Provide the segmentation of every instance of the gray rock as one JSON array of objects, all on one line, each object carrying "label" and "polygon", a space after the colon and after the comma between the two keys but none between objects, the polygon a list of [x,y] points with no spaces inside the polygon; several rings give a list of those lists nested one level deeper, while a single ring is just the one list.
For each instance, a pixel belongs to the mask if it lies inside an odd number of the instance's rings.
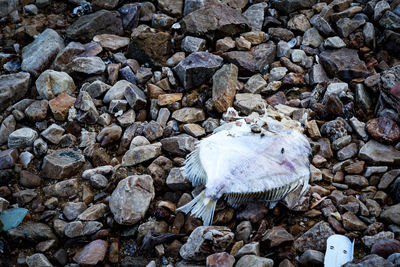
[{"label": "gray rock", "polygon": [[56,124],[51,124],[47,129],[42,132],[41,131],[41,136],[42,136],[47,140],[54,144],[58,144],[60,141],[65,131],[64,129]]},{"label": "gray rock", "polygon": [[17,10],[18,5],[18,1],[16,0],[0,0],[0,17],[5,17],[9,14],[13,12],[15,10]]},{"label": "gray rock", "polygon": [[70,42],[63,50],[59,52],[53,63],[56,70],[63,71],[67,71],[67,66],[72,60],[74,58],[85,51],[85,46],[78,42]]},{"label": "gray rock", "polygon": [[168,109],[169,108],[161,108],[158,113],[157,119],[156,121],[162,126],[160,127],[165,127],[167,123],[171,113],[170,112]]},{"label": "gray rock", "polygon": [[99,114],[95,105],[92,99],[89,94],[85,91],[80,91],[80,92],[73,106],[77,109],[76,118],[80,122],[92,124],[96,123],[99,117]]},{"label": "gray rock", "polygon": [[62,197],[68,197],[77,194],[81,186],[80,182],[76,179],[68,179],[49,186],[43,188],[44,193],[49,196]]},{"label": "gray rock", "polygon": [[152,144],[146,145],[136,147],[127,151],[123,157],[122,160],[122,166],[133,166],[138,164],[155,158],[161,154],[161,143],[156,143]]},{"label": "gray rock", "polygon": [[85,211],[78,215],[77,219],[79,220],[88,221],[94,221],[99,219],[104,216],[108,209],[108,207],[106,204],[102,203],[97,203],[99,204],[95,204],[86,209]]},{"label": "gray rock", "polygon": [[105,72],[106,66],[100,57],[92,56],[88,56],[90,57],[77,57],[72,60],[67,66],[69,71],[92,75],[93,74],[101,74]]},{"label": "gray rock", "polygon": [[400,169],[393,169],[389,171],[384,173],[378,185],[378,189],[386,189],[400,174]]},{"label": "gray rock", "polygon": [[343,40],[339,37],[337,36],[333,36],[335,37],[330,37],[326,39],[325,38],[324,45],[327,48],[341,48],[346,47],[346,45]]},{"label": "gray rock", "polygon": [[320,15],[315,15],[310,21],[312,25],[322,33],[327,36],[335,35],[336,34],[332,27],[328,21],[330,21]]},{"label": "gray rock", "polygon": [[181,169],[179,168],[172,168],[170,171],[168,176],[166,180],[166,185],[172,190],[177,191],[181,190],[182,191],[188,190],[192,187],[190,182],[183,174]]},{"label": "gray rock", "polygon": [[8,141],[8,136],[13,132],[14,132],[16,126],[16,122],[14,117],[12,114],[8,116],[2,121],[0,128],[0,146]]},{"label": "gray rock", "polygon": [[234,238],[234,235],[228,227],[220,226],[199,226],[191,233],[186,243],[181,247],[180,251],[180,255],[183,259],[188,260],[192,260],[196,261],[205,260],[207,256],[213,253],[225,251],[232,242]]},{"label": "gray rock", "polygon": [[198,52],[201,51],[205,50],[206,42],[206,40],[204,39],[190,36],[186,36],[182,41],[181,45],[181,49],[188,53]]},{"label": "gray rock", "polygon": [[121,80],[116,83],[108,90],[103,99],[103,102],[107,104],[111,102],[113,100],[121,100],[125,97],[124,96],[126,89],[130,88],[135,86],[129,82],[125,80]]},{"label": "gray rock", "polygon": [[285,57],[289,58],[291,53],[291,48],[288,43],[282,40],[278,42],[277,47],[277,55],[276,55],[278,58]]},{"label": "gray rock", "polygon": [[312,7],[317,1],[315,0],[276,0],[272,2],[272,6],[281,12],[285,13],[283,14],[288,14],[300,9],[307,9]]},{"label": "gray rock", "polygon": [[268,7],[267,3],[263,2],[255,4],[254,4],[248,7],[245,12],[241,13],[248,21],[248,22],[252,29],[252,31],[260,31],[262,28],[264,20],[265,14],[265,12]]},{"label": "gray rock", "polygon": [[105,188],[108,184],[108,180],[104,175],[100,174],[94,174],[94,175],[90,177],[90,183],[93,188],[97,189],[101,189]]},{"label": "gray rock", "polygon": [[68,178],[77,173],[85,162],[85,159],[81,151],[77,148],[69,148],[63,149],[56,150],[52,153],[46,156],[43,161],[42,170],[42,174],[44,177],[56,179]]},{"label": "gray rock", "polygon": [[236,92],[239,88],[239,83],[237,79],[238,75],[238,68],[233,64],[226,64],[213,75],[213,80],[212,97],[214,108],[219,112],[224,112],[233,105],[234,99]]},{"label": "gray rock", "polygon": [[354,143],[352,143],[348,145],[341,149],[337,152],[337,156],[338,160],[342,161],[353,157],[357,154],[358,150],[357,145]]},{"label": "gray rock", "polygon": [[389,3],[384,0],[377,2],[375,6],[374,13],[374,17],[373,17],[375,21],[377,21],[381,18],[385,11],[390,10],[391,8],[389,4]]},{"label": "gray rock", "polygon": [[82,16],[71,25],[66,31],[67,36],[69,39],[82,41],[87,42],[91,40],[95,35],[104,34],[113,34],[123,36],[122,20],[114,13],[110,11],[104,10],[100,10],[92,14]]},{"label": "gray rock", "polygon": [[84,225],[84,227],[82,233],[84,235],[91,235],[95,233],[100,230],[103,226],[103,224],[97,221],[87,221]]},{"label": "gray rock", "polygon": [[346,38],[347,37],[358,28],[365,24],[366,21],[364,20],[359,20],[347,18],[340,18],[336,23],[338,31],[341,36]]},{"label": "gray rock", "polygon": [[249,243],[240,248],[238,252],[233,256],[238,257],[240,257],[239,258],[245,255],[253,255],[260,256],[260,243],[258,242],[252,242],[250,243]]},{"label": "gray rock", "polygon": [[375,29],[374,25],[370,22],[368,22],[364,25],[363,30],[364,41],[366,45],[371,45],[369,46],[375,47],[376,38]]},{"label": "gray rock", "polygon": [[63,213],[66,219],[72,221],[70,220],[75,220],[78,216],[80,214],[88,208],[84,202],[67,202],[63,209]]},{"label": "gray rock", "polygon": [[46,29],[31,43],[23,48],[22,53],[22,59],[21,70],[31,73],[35,77],[39,76],[39,74],[50,66],[57,55],[64,47],[64,43],[63,39],[59,36],[57,32],[51,29]]},{"label": "gray rock", "polygon": [[54,98],[60,94],[63,93],[71,95],[75,93],[76,87],[74,81],[67,73],[63,72],[59,72],[52,70],[46,70],[39,76],[35,83],[38,92],[41,97],[49,100]]},{"label": "gray rock", "polygon": [[251,76],[244,86],[242,90],[246,93],[251,93],[256,94],[261,93],[266,86],[267,86],[267,82],[266,81],[260,74],[256,74],[256,75]]},{"label": "gray rock", "polygon": [[322,65],[320,64],[314,64],[312,69],[310,73],[310,83],[313,85],[327,82],[329,78],[328,77]]},{"label": "gray rock", "polygon": [[201,85],[209,82],[214,73],[221,65],[223,61],[221,57],[212,54],[207,52],[196,52],[191,54],[182,61],[176,66],[173,69],[176,74],[180,80],[185,89],[192,89]]},{"label": "gray rock", "polygon": [[239,259],[235,266],[238,267],[246,267],[250,266],[257,267],[273,267],[274,265],[274,261],[271,259],[257,256],[253,255],[245,255]]},{"label": "gray rock", "polygon": [[384,239],[394,239],[395,236],[393,232],[387,231],[383,231],[371,236],[369,236],[367,235],[361,238],[361,239],[365,246],[366,246],[369,248],[370,248],[378,241]]},{"label": "gray rock", "polygon": [[363,110],[367,110],[371,109],[372,105],[372,100],[370,94],[362,83],[357,83],[355,87],[355,96],[357,105],[363,109]]},{"label": "gray rock", "polygon": [[332,142],[332,149],[337,150],[339,150],[343,148],[349,144],[351,143],[351,137],[350,135],[346,135],[339,138],[338,138]]},{"label": "gray rock", "polygon": [[30,128],[24,127],[26,128],[21,128],[17,130],[12,132],[8,137],[8,147],[11,148],[23,148],[27,147],[32,146],[34,142],[38,137],[38,133]]},{"label": "gray rock", "polygon": [[[355,260],[352,262],[344,264],[343,267],[356,267],[375,266],[389,267],[393,267],[396,265],[394,265],[390,262],[387,261],[383,258],[375,254],[371,254],[373,255],[368,255],[361,259],[361,261],[357,261]],[[354,262],[358,262],[359,263],[354,263]]]},{"label": "gray rock", "polygon": [[380,218],[385,221],[389,223],[393,223],[399,225],[400,225],[400,204],[396,204],[386,208],[387,209],[384,209],[380,215]]},{"label": "gray rock", "polygon": [[324,253],[321,252],[316,250],[306,250],[300,257],[298,262],[304,266],[319,266],[324,264]]},{"label": "gray rock", "polygon": [[135,110],[139,110],[145,108],[147,103],[146,96],[142,90],[137,87],[137,86],[130,83],[126,85],[126,88],[124,92],[124,95],[128,102],[131,107]]},{"label": "gray rock", "polygon": [[264,99],[263,100],[260,94],[254,94],[244,93],[242,94],[236,94],[235,98],[234,107],[238,109],[239,111],[245,113],[243,114],[247,115],[251,114],[254,110],[256,112],[263,113],[263,109],[266,105],[266,103]]},{"label": "gray rock", "polygon": [[306,46],[310,46],[316,48],[318,48],[320,45],[324,40],[322,36],[321,36],[316,28],[310,28],[304,33],[303,38],[302,44]]},{"label": "gray rock", "polygon": [[39,101],[35,101],[25,109],[25,114],[27,118],[28,119],[34,122],[42,121],[46,118],[48,109],[48,101],[46,100],[43,100]]},{"label": "gray rock", "polygon": [[195,150],[198,140],[186,134],[181,134],[181,135],[165,138],[161,140],[162,145],[162,149],[168,152],[178,156],[185,156],[189,153]]},{"label": "gray rock", "polygon": [[278,81],[282,79],[286,74],[288,70],[286,67],[278,67],[271,69],[270,74],[270,80],[273,81]]},{"label": "gray rock", "polygon": [[151,141],[150,142],[154,141],[159,138],[162,137],[163,133],[163,129],[160,124],[154,121],[151,121],[145,125],[143,129],[143,133],[147,140]]},{"label": "gray rock", "polygon": [[294,244],[294,248],[298,251],[303,252],[309,249],[321,251],[325,251],[326,247],[326,242],[327,238],[335,233],[331,228],[327,222],[319,222],[301,236],[295,240]]},{"label": "gray rock", "polygon": [[183,15],[185,16],[196,10],[200,9],[206,6],[206,1],[204,0],[186,0],[188,1],[184,1],[184,8]]},{"label": "gray rock", "polygon": [[110,209],[114,216],[115,221],[120,224],[131,225],[135,224],[143,218],[149,207],[151,201],[155,195],[152,177],[148,175],[133,175],[135,176],[130,176],[120,181],[111,196],[109,203]]},{"label": "gray rock", "polygon": [[397,15],[391,11],[387,10],[383,15],[379,21],[379,24],[383,27],[390,30],[398,31],[400,28],[400,16]]},{"label": "gray rock", "polygon": [[36,253],[32,255],[27,257],[26,258],[26,262],[28,266],[29,267],[53,267],[53,266],[49,261],[44,254],[40,253]]},{"label": "gray rock", "polygon": [[359,152],[359,157],[362,159],[374,164],[399,164],[400,162],[400,151],[397,150],[390,146],[382,144],[374,140],[370,140],[363,146],[361,148]]},{"label": "gray rock", "polygon": [[35,155],[41,156],[42,155],[46,154],[48,149],[47,143],[41,138],[39,138],[34,141],[33,147]]},{"label": "gray rock", "polygon": [[109,90],[111,87],[111,86],[101,81],[97,80],[90,84],[86,83],[83,85],[82,86],[81,90],[84,91],[88,92],[88,93],[93,99],[99,97]]},{"label": "gray rock", "polygon": [[180,122],[187,123],[199,122],[205,120],[205,114],[203,110],[204,109],[190,107],[187,107],[177,110],[172,113],[172,118]]},{"label": "gray rock", "polygon": [[7,230],[7,232],[8,236],[12,239],[20,239],[35,242],[52,239],[57,239],[56,235],[53,232],[51,228],[47,225],[43,223],[26,222],[18,226],[18,227]]},{"label": "gray rock", "polygon": [[83,231],[84,225],[81,221],[74,221],[69,223],[68,222],[65,226],[64,231],[65,236],[72,238],[78,237],[83,235]]},{"label": "gray rock", "polygon": [[2,111],[8,107],[8,106],[13,104],[21,99],[27,92],[31,81],[31,77],[29,73],[24,72],[20,72],[15,74],[1,75],[0,78],[0,111]]}]

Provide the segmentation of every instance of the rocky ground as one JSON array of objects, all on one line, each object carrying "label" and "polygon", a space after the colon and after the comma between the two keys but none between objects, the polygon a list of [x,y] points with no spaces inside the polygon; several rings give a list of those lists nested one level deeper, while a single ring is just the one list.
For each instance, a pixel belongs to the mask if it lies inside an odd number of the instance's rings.
[{"label": "rocky ground", "polygon": [[[396,0],[325,0],[276,0],[272,1],[224,0],[218,3],[206,0],[162,0],[146,2],[95,0],[80,6],[80,0],[0,0],[0,219],[2,226],[0,237],[0,261],[2,266],[205,266],[319,266],[323,262],[327,238],[336,232],[355,240],[355,262],[345,266],[400,266],[400,115],[400,1]],[[250,203],[236,210],[219,201],[213,226],[203,228],[201,220],[175,211],[199,193],[180,172],[183,160],[201,138],[210,134],[222,122],[231,118],[225,111],[232,105],[242,116],[261,111],[266,103],[303,124],[313,149],[309,192],[290,211],[282,202],[270,211],[260,203]]]}]

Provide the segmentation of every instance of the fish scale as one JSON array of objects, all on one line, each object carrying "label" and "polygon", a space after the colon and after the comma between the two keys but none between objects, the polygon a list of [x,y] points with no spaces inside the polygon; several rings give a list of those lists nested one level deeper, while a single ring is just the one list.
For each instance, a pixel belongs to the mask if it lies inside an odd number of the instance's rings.
[{"label": "fish scale", "polygon": [[[292,191],[302,186],[301,195],[307,187],[309,176],[309,156],[311,152],[311,148],[307,139],[299,130],[299,124],[289,119],[283,119],[279,121],[265,115],[256,120],[257,125],[266,126],[256,133],[252,132],[252,126],[243,119],[223,125],[216,129],[212,135],[201,140],[195,150],[187,156],[183,169],[184,173],[194,186],[204,185],[205,189],[190,202],[177,210],[202,218],[204,225],[211,225],[216,204],[219,198],[224,197],[228,204],[236,208],[248,201],[255,200],[264,200],[271,203],[275,203],[283,198]],[[297,124],[297,128],[292,126]]]}]

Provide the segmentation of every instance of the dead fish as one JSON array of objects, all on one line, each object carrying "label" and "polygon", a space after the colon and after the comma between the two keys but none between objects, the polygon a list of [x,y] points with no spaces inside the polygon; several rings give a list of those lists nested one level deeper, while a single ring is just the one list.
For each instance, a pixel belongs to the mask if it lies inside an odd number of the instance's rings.
[{"label": "dead fish", "polygon": [[254,125],[243,119],[223,125],[216,129],[212,135],[201,140],[195,150],[188,155],[183,168],[184,173],[194,186],[204,185],[205,189],[191,201],[177,210],[186,213],[190,213],[196,217],[202,218],[204,225],[211,225],[217,200],[224,197],[229,205],[235,208],[250,200],[264,200],[268,203],[273,204],[285,197],[288,193],[302,186],[302,195],[307,187],[310,175],[309,168],[309,156],[311,152],[311,148],[307,138],[294,127],[284,121],[279,121],[264,115],[260,120],[256,121],[257,125],[263,124],[261,130],[254,131]]}]

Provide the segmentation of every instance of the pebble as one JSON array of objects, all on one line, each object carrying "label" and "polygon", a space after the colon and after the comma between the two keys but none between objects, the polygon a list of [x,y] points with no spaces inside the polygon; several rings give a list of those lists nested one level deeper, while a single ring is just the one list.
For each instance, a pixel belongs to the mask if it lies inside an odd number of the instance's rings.
[{"label": "pebble", "polygon": [[34,142],[38,137],[38,133],[30,128],[21,128],[17,130],[12,132],[8,137],[8,147],[11,148],[23,148],[27,147],[32,146]]},{"label": "pebble", "polygon": [[105,257],[105,255],[107,251],[108,245],[107,241],[106,241],[99,239],[94,241],[93,241],[87,245],[80,251],[77,252],[74,257],[75,262],[76,262],[81,265],[94,266],[103,261]]}]

